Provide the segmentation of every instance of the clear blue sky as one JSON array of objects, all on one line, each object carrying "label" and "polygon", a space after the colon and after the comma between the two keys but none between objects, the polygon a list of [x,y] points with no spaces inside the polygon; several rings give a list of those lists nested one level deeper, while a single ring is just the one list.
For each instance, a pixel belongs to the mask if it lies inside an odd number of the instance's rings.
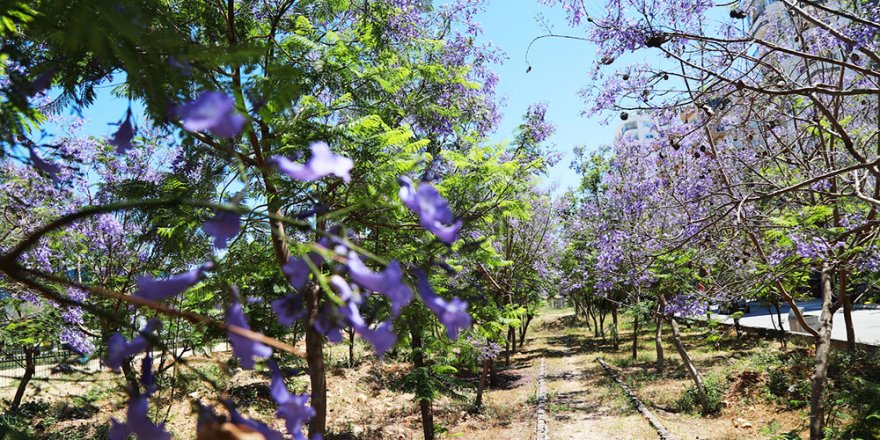
[{"label": "clear blue sky", "polygon": [[540,13],[556,34],[578,35],[566,23],[561,7],[553,8],[539,5],[537,0],[489,0],[488,10],[477,18],[485,29],[484,38],[501,47],[508,55],[507,61],[496,69],[500,76],[499,93],[507,102],[503,109],[504,117],[495,139],[509,139],[514,128],[521,122],[521,118],[530,104],[541,101],[548,103],[547,119],[558,127],[549,141],[556,150],[563,153],[563,158],[550,172],[546,184],[559,184],[560,191],[578,184],[578,177],[569,168],[572,146],[583,144],[591,148],[611,143],[616,127],[613,119],[610,125],[602,125],[599,117],[588,118],[580,115],[585,106],[577,92],[589,84],[588,72],[594,62],[596,47],[586,42],[554,38],[542,39],[534,44],[529,55],[532,70],[527,74],[525,56],[527,47],[534,38],[547,33],[535,17]]},{"label": "clear blue sky", "polygon": [[[594,148],[611,142],[616,126],[614,119],[610,126],[601,125],[600,118],[583,118],[580,113],[585,106],[577,92],[589,84],[588,72],[594,60],[595,47],[585,42],[551,38],[538,41],[532,48],[529,58],[533,70],[526,74],[525,52],[532,39],[546,32],[535,18],[540,12],[556,33],[573,33],[566,24],[561,9],[542,6],[535,0],[489,0],[487,11],[476,18],[485,29],[483,38],[501,47],[509,58],[495,70],[500,74],[499,95],[505,102],[502,107],[503,117],[499,130],[492,138],[497,141],[509,140],[529,105],[541,101],[548,103],[547,119],[557,126],[556,132],[549,140],[554,149],[563,153],[563,158],[550,172],[546,185],[559,184],[559,191],[577,185],[577,177],[569,168],[572,147],[581,144]],[[103,86],[94,105],[83,111],[87,121],[85,133],[97,136],[109,136],[116,129],[113,125],[123,117],[128,104],[125,100],[112,98],[110,86]],[[142,114],[140,105],[134,104],[135,115]],[[123,78],[117,77],[115,83],[120,83]]]}]

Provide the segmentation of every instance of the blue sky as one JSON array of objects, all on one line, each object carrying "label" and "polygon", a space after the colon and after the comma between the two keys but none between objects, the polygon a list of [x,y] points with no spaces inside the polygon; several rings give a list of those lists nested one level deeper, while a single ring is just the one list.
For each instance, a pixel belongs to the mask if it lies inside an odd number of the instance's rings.
[{"label": "blue sky", "polygon": [[525,56],[529,43],[536,37],[547,33],[535,17],[541,13],[545,23],[551,24],[554,33],[575,35],[577,31],[568,27],[561,8],[541,6],[537,0],[489,0],[487,11],[476,18],[485,28],[484,38],[501,47],[508,54],[508,60],[496,69],[500,76],[499,93],[507,102],[503,109],[504,117],[495,139],[509,139],[514,128],[521,122],[521,118],[530,104],[541,101],[548,103],[547,119],[557,126],[556,133],[549,140],[556,150],[563,153],[563,159],[550,171],[546,185],[558,184],[560,191],[578,184],[578,177],[569,167],[572,147],[583,144],[592,149],[611,142],[617,127],[613,119],[610,125],[603,125],[601,117],[586,118],[580,114],[586,106],[578,94],[579,90],[589,85],[588,73],[595,59],[596,47],[587,42],[553,38],[542,39],[534,44],[528,56],[532,69],[528,74]]},{"label": "blue sky", "polygon": [[[476,18],[484,27],[484,39],[501,47],[508,56],[506,62],[495,69],[500,75],[499,96],[505,100],[500,128],[492,138],[496,141],[508,140],[530,104],[542,101],[548,103],[547,119],[556,125],[557,130],[549,140],[554,149],[563,153],[563,158],[549,173],[545,186],[558,185],[558,192],[578,183],[577,175],[569,169],[572,147],[581,144],[593,148],[610,143],[617,127],[615,119],[607,126],[601,124],[601,117],[586,118],[580,115],[585,106],[577,92],[589,84],[588,72],[594,60],[595,47],[585,42],[551,38],[540,40],[532,48],[529,57],[532,70],[526,74],[525,52],[532,39],[546,32],[536,19],[538,14],[543,15],[546,23],[551,24],[555,33],[570,33],[575,32],[567,26],[561,9],[542,6],[535,0],[489,0],[486,12]],[[84,111],[83,115],[88,119],[84,132],[98,136],[109,136],[115,129],[113,125],[123,117],[128,104],[125,100],[113,98],[110,92],[112,85],[103,86],[94,105]],[[140,105],[134,103],[135,114],[141,114]],[[122,77],[113,82],[121,83]]]}]

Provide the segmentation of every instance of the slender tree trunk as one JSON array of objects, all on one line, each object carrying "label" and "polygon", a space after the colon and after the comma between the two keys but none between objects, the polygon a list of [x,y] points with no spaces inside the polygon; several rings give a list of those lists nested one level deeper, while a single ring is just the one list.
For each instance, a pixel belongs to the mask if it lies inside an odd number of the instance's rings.
[{"label": "slender tree trunk", "polygon": [[[305,330],[306,350],[306,357],[311,387],[311,397],[309,403],[315,410],[315,415],[309,422],[309,437],[324,436],[327,415],[326,408],[327,404],[326,397],[327,389],[323,351],[324,336],[315,329],[313,325],[308,325]],[[318,305],[320,290],[319,285],[311,285],[305,292],[304,297],[308,314],[307,322],[312,323],[317,317],[319,309]]]},{"label": "slender tree trunk", "polygon": [[348,351],[349,355],[349,368],[354,368],[354,347],[355,339],[354,337],[355,333],[353,329],[348,329],[349,337]]},{"label": "slender tree trunk", "polygon": [[781,312],[781,308],[778,300],[774,300],[773,304],[775,308],[777,318],[778,332],[782,349],[783,350],[787,350],[787,339],[786,332],[783,326],[783,322]]},{"label": "slender tree trunk", "polygon": [[[413,321],[410,323],[411,345],[413,352],[413,362],[416,369],[425,367],[424,360],[424,355],[422,345],[422,330]],[[423,428],[424,440],[434,440],[434,429],[432,403],[430,399],[420,399],[419,404]]]},{"label": "slender tree trunk", "polygon": [[35,373],[36,361],[35,363],[36,349],[33,347],[28,347],[24,349],[25,359],[25,370],[15,394],[10,409],[12,411],[17,411],[21,403],[28,384]]},{"label": "slender tree trunk", "polygon": [[128,385],[131,389],[136,391],[139,390],[139,384],[138,380],[137,375],[132,366],[132,359],[128,358],[123,360],[121,364],[121,369]]},{"label": "slender tree trunk", "polygon": [[481,372],[480,377],[477,393],[474,405],[476,408],[480,408],[482,405],[483,390],[484,391],[490,367],[490,360],[486,360],[483,364]]},{"label": "slender tree trunk", "polygon": [[511,326],[509,326],[509,334],[511,341],[512,352],[516,354],[517,348],[517,336],[515,327]]},{"label": "slender tree trunk", "polygon": [[830,268],[824,264],[821,272],[822,288],[822,308],[820,316],[819,331],[815,353],[814,366],[814,373],[812,379],[812,388],[810,404],[810,440],[820,440],[824,438],[825,411],[824,392],[827,382],[827,376],[829,364],[828,360],[830,351],[832,324],[831,301],[832,292]]},{"label": "slender tree trunk", "polygon": [[632,342],[632,359],[635,360],[637,359],[638,351],[638,347],[639,317],[637,312],[634,317],[633,329]]},{"label": "slender tree trunk", "polygon": [[495,359],[491,359],[489,363],[489,382],[490,386],[496,386],[498,382],[497,378],[497,374],[496,363]]},{"label": "slender tree trunk", "polygon": [[590,309],[588,305],[584,304],[582,308],[582,310],[586,324],[586,326],[588,330],[592,330],[591,326],[591,322]]},{"label": "slender tree trunk", "polygon": [[848,290],[849,278],[846,270],[841,270],[839,276],[838,296],[843,308],[844,321],[847,338],[847,350],[850,352],[854,352],[856,348],[856,344],[853,321],[852,318],[852,301],[848,294]]},{"label": "slender tree trunk", "polygon": [[603,311],[599,311],[599,323],[598,327],[599,335],[602,339],[604,342],[605,340],[605,330],[604,323],[607,313]]},{"label": "slender tree trunk", "polygon": [[611,315],[612,313],[612,327],[611,329],[612,335],[613,348],[615,351],[619,350],[619,343],[618,320],[618,308],[616,304],[612,306]]},{"label": "slender tree trunk", "polygon": [[[704,414],[708,414],[711,409],[709,403],[708,397],[702,377],[696,368],[682,342],[678,324],[673,316],[667,318],[670,325],[672,332],[674,344],[684,364],[689,375],[696,386],[700,405]],[[665,307],[665,299],[661,298],[661,304]]]},{"label": "slender tree trunk", "polygon": [[511,341],[510,332],[508,329],[507,336],[505,342],[505,366],[510,366],[511,348]]},{"label": "slender tree trunk", "polygon": [[665,361],[664,356],[664,352],[662,344],[662,331],[663,319],[662,314],[658,310],[658,315],[656,321],[655,341],[656,353],[656,369],[658,373],[662,373],[664,369],[664,365]]},{"label": "slender tree trunk", "polygon": [[520,339],[519,343],[521,350],[524,343],[525,337],[529,326],[534,316],[535,315],[528,314],[526,320],[524,324],[521,328],[520,331]]}]

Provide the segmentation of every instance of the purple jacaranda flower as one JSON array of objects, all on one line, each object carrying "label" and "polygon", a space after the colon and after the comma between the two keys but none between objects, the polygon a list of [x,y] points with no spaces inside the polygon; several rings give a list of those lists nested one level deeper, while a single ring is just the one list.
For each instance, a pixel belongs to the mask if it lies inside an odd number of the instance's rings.
[{"label": "purple jacaranda flower", "polygon": [[329,277],[327,281],[330,287],[343,301],[356,303],[360,303],[362,299],[361,296],[354,291],[347,281],[340,276],[334,274]]},{"label": "purple jacaranda flower", "polygon": [[223,93],[212,91],[206,91],[201,93],[197,99],[191,102],[184,104],[177,109],[177,115],[182,119],[184,129],[191,132],[209,131],[216,136],[227,138],[232,138],[238,135],[242,130],[246,121],[244,116],[236,112],[234,99]]},{"label": "purple jacaranda flower", "polygon": [[420,270],[414,270],[413,272],[417,279],[417,288],[423,302],[437,317],[440,322],[446,327],[448,335],[450,339],[456,339],[460,331],[471,325],[471,317],[466,311],[468,306],[467,302],[455,297],[448,301],[436,295],[431,287],[425,274]]},{"label": "purple jacaranda flower", "polygon": [[397,261],[391,261],[382,272],[373,272],[366,266],[355,252],[350,252],[348,256],[347,266],[353,281],[363,288],[381,293],[391,301],[392,313],[397,317],[402,307],[406,306],[411,300],[413,295],[411,289],[403,282],[401,266]]},{"label": "purple jacaranda flower", "polygon": [[129,398],[125,424],[118,422],[111,418],[111,427],[108,433],[108,439],[114,439],[125,440],[133,433],[138,440],[156,439],[160,440],[171,439],[170,433],[166,432],[163,426],[154,424],[148,417],[148,398],[156,390],[152,368],[152,358],[148,355],[142,360],[142,373],[140,381],[144,387],[144,391],[140,393],[130,390],[132,394]]},{"label": "purple jacaranda flower", "polygon": [[329,341],[333,343],[339,343],[342,339],[342,335],[340,331],[342,324],[343,318],[337,310],[329,302],[325,302],[312,324],[317,331],[326,336]]},{"label": "purple jacaranda flower", "polygon": [[419,216],[421,225],[436,236],[443,243],[450,245],[457,239],[457,234],[462,225],[460,220],[456,221],[447,201],[442,197],[433,185],[427,182],[421,182],[415,189],[411,180],[405,176],[401,176],[399,182],[401,186],[399,196],[404,205]]},{"label": "purple jacaranda flower", "polygon": [[111,335],[108,341],[108,350],[107,365],[115,371],[118,371],[125,359],[129,357],[145,351],[150,347],[150,341],[146,335],[151,335],[158,329],[161,323],[158,319],[152,319],[146,323],[144,328],[139,331],[140,335],[134,338],[130,342],[126,341],[125,337],[118,333]]},{"label": "purple jacaranda flower", "polygon": [[[263,358],[271,356],[272,352],[272,348],[254,340],[237,334],[230,331],[228,337],[233,349],[235,355],[244,369],[253,369],[255,357]],[[239,327],[248,330],[249,328],[241,304],[236,301],[229,308],[226,320],[227,324]]]},{"label": "purple jacaranda flower", "polygon": [[307,405],[309,398],[308,394],[295,395],[290,393],[284,381],[282,374],[277,365],[274,361],[268,362],[271,372],[270,393],[273,399],[279,406],[276,416],[285,420],[287,431],[297,440],[305,440],[305,436],[302,433],[302,425],[310,420],[316,414],[314,409]]},{"label": "purple jacaranda flower", "polygon": [[42,159],[33,147],[28,146],[31,163],[36,169],[48,175],[54,182],[58,180],[57,174],[61,171],[61,167],[58,164]]},{"label": "purple jacaranda flower", "polygon": [[282,270],[291,285],[295,290],[300,291],[305,285],[310,274],[310,268],[304,259],[297,257],[289,257],[288,261],[282,265]]},{"label": "purple jacaranda flower", "polygon": [[350,182],[350,172],[353,167],[353,161],[349,158],[333,154],[327,144],[323,142],[315,142],[310,145],[312,154],[309,160],[304,164],[298,163],[281,156],[275,156],[267,160],[266,164],[277,166],[280,171],[292,178],[297,180],[306,182],[316,180],[331,174],[341,178],[346,182]]},{"label": "purple jacaranda flower", "polygon": [[50,87],[53,79],[58,68],[51,67],[44,72],[40,74],[32,81],[30,85],[29,96],[33,97],[41,93]]},{"label": "purple jacaranda flower", "polygon": [[132,140],[134,136],[134,128],[131,122],[131,111],[129,110],[124,121],[120,123],[117,130],[109,141],[109,144],[116,147],[116,153],[123,154],[133,147],[132,144]]},{"label": "purple jacaranda flower", "polygon": [[271,304],[272,310],[276,314],[278,322],[286,326],[291,326],[295,321],[304,317],[306,313],[303,297],[301,294],[295,294],[293,295],[289,295],[279,299],[273,300]]},{"label": "purple jacaranda flower", "polygon": [[168,58],[168,64],[182,75],[185,76],[190,76],[192,72],[192,65],[188,61],[184,60],[179,60],[173,56]]},{"label": "purple jacaranda flower", "polygon": [[381,359],[385,353],[394,346],[397,340],[396,334],[393,331],[390,320],[382,323],[375,329],[371,329],[365,326],[359,329],[355,328],[361,336],[373,346],[376,351],[378,359]]},{"label": "purple jacaranda flower", "polygon": [[266,440],[283,440],[283,435],[279,432],[258,421],[246,418],[240,415],[240,414],[235,408],[231,401],[225,399],[224,403],[230,415],[231,422],[236,425],[243,425],[253,429],[262,434]]},{"label": "purple jacaranda flower", "polygon": [[241,227],[241,218],[239,214],[231,211],[220,210],[209,220],[204,222],[202,226],[203,231],[214,238],[214,247],[218,249],[225,249],[229,240],[239,234]]},{"label": "purple jacaranda flower", "polygon": [[390,321],[385,322],[375,329],[371,329],[362,317],[356,304],[352,302],[347,302],[337,310],[343,322],[351,326],[358,334],[372,345],[377,353],[377,357],[381,359],[385,352],[395,345],[397,338],[391,327]]},{"label": "purple jacaranda flower", "polygon": [[205,272],[211,270],[213,266],[212,262],[208,262],[195,269],[175,275],[165,279],[158,280],[148,275],[142,275],[137,277],[136,282],[138,289],[135,295],[148,300],[157,301],[161,301],[170,298],[175,297],[197,283],[205,276]]},{"label": "purple jacaranda flower", "polygon": [[135,434],[137,440],[154,440],[171,439],[171,435],[160,426],[155,424],[148,419],[148,396],[142,395],[129,400],[126,423],[131,433]]}]

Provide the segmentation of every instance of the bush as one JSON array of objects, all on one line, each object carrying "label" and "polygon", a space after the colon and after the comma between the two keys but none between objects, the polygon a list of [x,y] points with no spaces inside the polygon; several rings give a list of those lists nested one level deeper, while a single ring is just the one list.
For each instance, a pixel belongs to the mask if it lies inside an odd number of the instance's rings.
[{"label": "bush", "polygon": [[[725,393],[729,385],[729,381],[725,376],[709,375],[704,380],[704,384],[706,391],[708,402],[708,411],[704,415],[719,413],[723,406]],[[681,396],[676,401],[675,406],[681,412],[690,412],[703,411],[700,403],[698,391],[695,385],[689,385]]]}]

